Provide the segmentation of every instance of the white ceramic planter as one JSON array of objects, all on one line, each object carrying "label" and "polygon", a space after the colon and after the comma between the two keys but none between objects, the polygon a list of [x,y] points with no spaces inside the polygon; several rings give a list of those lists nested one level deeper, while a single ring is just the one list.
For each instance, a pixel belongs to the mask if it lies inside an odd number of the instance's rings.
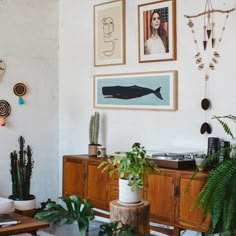
[{"label": "white ceramic planter", "polygon": [[32,199],[30,200],[14,200],[14,208],[21,211],[31,210],[36,208],[36,199]]},{"label": "white ceramic planter", "polygon": [[130,186],[128,186],[128,179],[123,178],[119,178],[119,202],[120,204],[129,205],[129,204],[132,205],[138,204],[137,205],[141,202],[140,192],[140,188],[136,188],[136,190],[132,192]]},{"label": "white ceramic planter", "polygon": [[0,214],[4,214],[12,212],[15,210],[14,207],[14,201],[10,199],[0,197]]}]

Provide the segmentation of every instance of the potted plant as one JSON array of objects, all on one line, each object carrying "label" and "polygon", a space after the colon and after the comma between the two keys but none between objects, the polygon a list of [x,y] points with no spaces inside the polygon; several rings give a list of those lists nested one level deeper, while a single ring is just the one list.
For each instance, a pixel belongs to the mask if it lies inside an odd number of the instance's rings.
[{"label": "potted plant", "polygon": [[[207,180],[195,199],[194,206],[203,208],[202,223],[208,214],[210,215],[210,226],[207,235],[211,235],[215,232],[217,232],[221,235],[228,235],[226,236],[236,235],[236,167],[236,158],[235,147],[232,146],[224,148],[213,154],[207,157],[204,161],[198,168],[192,177],[192,180],[200,169],[210,163],[214,162],[214,166],[209,172]],[[228,125],[224,120],[227,119],[236,122],[236,117],[231,115],[224,116],[214,116],[213,118],[220,122],[223,127],[225,132],[233,139],[235,138]],[[225,158],[221,159],[222,155]]]},{"label": "potted plant", "polygon": [[108,159],[100,164],[97,168],[102,168],[102,172],[107,171],[110,176],[117,172],[119,179],[119,202],[125,204],[131,204],[140,203],[140,190],[143,186],[143,178],[144,174],[150,174],[154,172],[156,168],[155,164],[148,156],[144,147],[139,143],[133,143],[131,151],[123,152],[115,152],[114,157]]},{"label": "potted plant", "polygon": [[72,224],[76,222],[78,227],[78,231],[80,236],[84,236],[86,231],[87,230],[89,226],[89,222],[94,218],[94,211],[91,207],[90,203],[86,200],[82,201],[80,197],[75,195],[72,195],[67,198],[65,197],[59,197],[58,199],[62,201],[64,203],[65,207],[61,204],[53,202],[48,202],[46,206],[46,210],[39,212],[35,215],[35,218],[53,223],[59,222],[63,225],[64,224]]},{"label": "potted plant", "polygon": [[36,202],[35,200],[35,196],[30,193],[30,188],[32,172],[34,162],[32,156],[32,150],[30,146],[28,144],[25,149],[25,141],[24,137],[20,136],[18,140],[19,144],[19,151],[14,151],[10,153],[10,170],[12,182],[12,195],[9,196],[9,198],[14,200],[14,205],[15,209],[25,211],[23,210],[28,210],[35,209]]},{"label": "potted plant", "polygon": [[89,156],[96,156],[97,154],[97,147],[101,145],[99,143],[98,145],[99,128],[100,116],[98,112],[95,112],[94,115],[91,116],[89,126],[89,143],[90,141],[88,148],[88,152]]}]

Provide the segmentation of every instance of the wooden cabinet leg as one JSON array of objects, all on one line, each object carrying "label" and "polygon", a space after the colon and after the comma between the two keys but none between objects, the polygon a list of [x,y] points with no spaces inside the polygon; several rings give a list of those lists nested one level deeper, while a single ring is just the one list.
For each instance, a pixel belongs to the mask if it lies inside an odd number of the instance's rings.
[{"label": "wooden cabinet leg", "polygon": [[179,236],[180,234],[180,228],[176,227],[174,227],[173,232],[173,236]]}]

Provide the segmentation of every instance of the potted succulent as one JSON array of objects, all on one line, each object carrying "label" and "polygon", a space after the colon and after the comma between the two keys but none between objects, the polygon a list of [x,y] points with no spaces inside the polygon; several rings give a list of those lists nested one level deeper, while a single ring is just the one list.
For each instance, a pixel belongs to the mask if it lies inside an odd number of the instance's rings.
[{"label": "potted succulent", "polygon": [[34,162],[32,156],[32,150],[30,146],[28,144],[25,149],[25,141],[24,137],[20,136],[18,140],[19,144],[19,151],[14,151],[10,153],[10,170],[12,182],[12,195],[9,196],[9,198],[14,200],[14,205],[15,209],[20,210],[28,210],[35,209],[36,202],[35,197],[35,196],[30,193],[30,188],[32,172]]},{"label": "potted succulent", "polygon": [[143,186],[143,178],[144,174],[150,174],[154,172],[156,168],[155,164],[148,156],[144,147],[139,143],[133,143],[131,151],[123,152],[115,152],[114,157],[108,159],[100,164],[97,168],[102,168],[102,172],[107,171],[110,176],[117,172],[119,179],[119,202],[125,204],[140,204],[140,190]]},{"label": "potted succulent", "polygon": [[[192,180],[199,170],[204,167],[208,164],[214,162],[213,168],[209,171],[207,180],[206,182],[198,194],[193,206],[203,208],[202,223],[208,214],[210,215],[210,226],[207,235],[211,235],[215,232],[219,233],[226,236],[236,235],[236,167],[236,158],[235,147],[232,146],[224,148],[213,154],[207,157],[204,161],[198,168],[192,177]],[[232,139],[236,139],[235,138],[228,125],[224,120],[227,119],[236,122],[236,117],[231,115],[224,116],[214,116],[213,118],[220,122],[223,127],[226,134],[230,135]],[[220,158],[224,156],[223,160]],[[189,184],[190,186],[191,180]]]},{"label": "potted succulent", "polygon": [[97,154],[97,147],[101,145],[99,143],[98,145],[99,128],[100,116],[98,112],[95,112],[94,115],[91,116],[89,126],[89,142],[90,142],[88,146],[88,152],[89,156],[96,156]]},{"label": "potted succulent", "polygon": [[76,221],[78,228],[78,232],[80,236],[84,236],[86,231],[87,231],[89,226],[89,222],[94,218],[94,211],[91,207],[90,203],[86,200],[82,201],[80,197],[75,195],[72,195],[67,198],[68,197],[59,197],[59,201],[60,200],[65,204],[63,205],[58,203],[52,202],[48,202],[46,206],[46,210],[39,212],[35,215],[35,218],[47,221],[53,223],[60,222],[62,225],[67,224],[72,224]]}]

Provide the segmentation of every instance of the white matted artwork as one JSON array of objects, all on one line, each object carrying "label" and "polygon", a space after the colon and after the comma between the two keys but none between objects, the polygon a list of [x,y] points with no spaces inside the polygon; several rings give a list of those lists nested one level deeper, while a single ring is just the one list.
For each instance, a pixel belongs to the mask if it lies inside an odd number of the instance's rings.
[{"label": "white matted artwork", "polygon": [[130,73],[124,74],[94,75],[94,107],[97,108],[122,109],[137,109],[158,110],[173,111],[177,110],[177,71],[160,71],[158,72]]},{"label": "white matted artwork", "polygon": [[124,0],[118,0],[99,4],[94,6],[94,66],[101,66],[114,65],[125,64],[125,20],[124,11],[125,9],[124,4]]}]

